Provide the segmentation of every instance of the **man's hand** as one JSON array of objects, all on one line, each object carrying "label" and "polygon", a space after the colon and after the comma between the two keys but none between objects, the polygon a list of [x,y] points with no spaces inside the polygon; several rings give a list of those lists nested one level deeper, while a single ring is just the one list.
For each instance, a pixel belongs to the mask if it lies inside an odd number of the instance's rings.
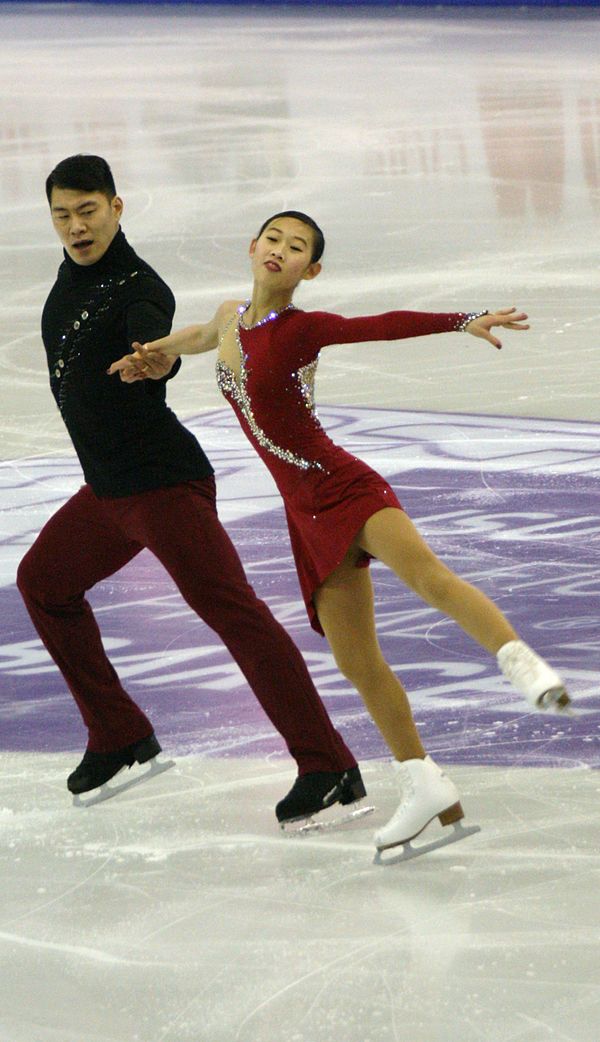
[{"label": "man's hand", "polygon": [[151,379],[158,380],[164,378],[171,370],[177,357],[170,357],[158,351],[146,352],[139,343],[132,344],[134,351],[113,363],[107,371],[109,376],[119,371],[121,382],[132,383],[140,380]]}]

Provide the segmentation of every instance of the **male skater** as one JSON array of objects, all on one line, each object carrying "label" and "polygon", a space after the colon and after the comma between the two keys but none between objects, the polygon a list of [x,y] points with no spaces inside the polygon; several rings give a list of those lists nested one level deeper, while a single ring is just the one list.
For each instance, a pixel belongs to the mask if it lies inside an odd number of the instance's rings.
[{"label": "male skater", "polygon": [[125,691],[105,653],[98,627],[84,592],[125,565],[146,546],[161,561],[189,606],[221,637],[298,765],[299,778],[275,810],[280,823],[310,815],[336,802],[351,803],[366,794],[355,759],[331,724],[296,646],[249,585],[238,556],[216,513],[214,472],[200,445],[166,405],[166,382],[181,364],[161,356],[142,382],[114,381],[106,370],[137,341],[145,343],[169,333],[175,306],[173,294],[156,272],[132,250],[119,226],[123,207],[106,160],[92,155],[75,155],[60,162],[47,178],[46,190],[53,223],[64,248],[64,259],[42,313],[42,335],[48,359],[51,389],[80,460],[86,483],[47,523],[19,566],[17,583],[37,631],[72,692],[90,735],[85,756],[66,782],[71,793],[84,793],[105,783],[123,767],[152,760],[161,749],[149,720]]}]

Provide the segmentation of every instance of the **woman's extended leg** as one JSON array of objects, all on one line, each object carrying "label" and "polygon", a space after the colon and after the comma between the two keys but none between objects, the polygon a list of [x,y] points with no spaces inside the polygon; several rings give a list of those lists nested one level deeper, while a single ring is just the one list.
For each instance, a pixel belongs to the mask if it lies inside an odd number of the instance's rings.
[{"label": "woman's extended leg", "polygon": [[370,714],[396,759],[401,760],[424,757],[425,753],[415,726],[409,702],[403,687],[383,657],[376,635],[372,586],[368,570],[356,567],[356,551],[350,551],[346,558],[315,593],[314,599],[318,617],[333,652],[338,668],[357,688]]},{"label": "woman's extended leg", "polygon": [[417,530],[413,523],[403,511],[393,508],[384,508],[371,516],[359,534],[357,541],[361,547],[393,570],[399,578],[429,604],[455,620],[467,634],[494,655],[507,642],[518,639],[516,632],[500,610],[485,594],[457,576],[439,560]]},{"label": "woman's extended leg", "polygon": [[407,516],[399,509],[385,508],[371,516],[357,537],[358,545],[386,564],[426,602],[452,618],[479,644],[496,656],[502,672],[536,710],[550,709],[570,712],[570,698],[560,677],[548,663],[522,641],[501,611],[485,594],[458,577],[438,559]]}]

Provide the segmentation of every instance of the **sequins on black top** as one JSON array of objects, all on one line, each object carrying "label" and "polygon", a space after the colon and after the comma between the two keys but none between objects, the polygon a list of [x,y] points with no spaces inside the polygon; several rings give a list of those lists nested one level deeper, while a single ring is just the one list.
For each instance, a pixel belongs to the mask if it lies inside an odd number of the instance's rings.
[{"label": "sequins on black top", "polygon": [[166,383],[180,368],[179,360],[167,378],[126,384],[116,376],[107,376],[108,366],[129,351],[133,341],[146,342],[168,334],[176,305],[171,290],[152,268],[134,252],[120,229],[107,251],[95,265],[77,265],[66,253],[42,314],[42,332],[49,368],[50,386],[81,463],[86,480],[98,496],[118,497],[208,476],[213,470],[197,440],[180,422],[166,403]]}]

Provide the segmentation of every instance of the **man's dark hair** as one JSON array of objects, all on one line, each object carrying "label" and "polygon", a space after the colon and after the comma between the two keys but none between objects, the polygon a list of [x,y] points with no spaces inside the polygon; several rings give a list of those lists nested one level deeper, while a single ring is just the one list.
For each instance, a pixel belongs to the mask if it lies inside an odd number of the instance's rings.
[{"label": "man's dark hair", "polygon": [[46,181],[46,193],[49,204],[53,188],[77,190],[84,192],[102,192],[110,201],[116,196],[116,188],[111,170],[106,160],[98,156],[83,154],[77,154],[61,161],[52,171]]},{"label": "man's dark hair", "polygon": [[263,232],[271,222],[279,218],[284,217],[294,218],[310,227],[314,233],[314,240],[311,260],[311,264],[319,261],[323,253],[325,245],[324,235],[317,223],[309,216],[301,212],[290,210],[275,214],[266,220],[261,227],[256,238],[259,238]]}]

